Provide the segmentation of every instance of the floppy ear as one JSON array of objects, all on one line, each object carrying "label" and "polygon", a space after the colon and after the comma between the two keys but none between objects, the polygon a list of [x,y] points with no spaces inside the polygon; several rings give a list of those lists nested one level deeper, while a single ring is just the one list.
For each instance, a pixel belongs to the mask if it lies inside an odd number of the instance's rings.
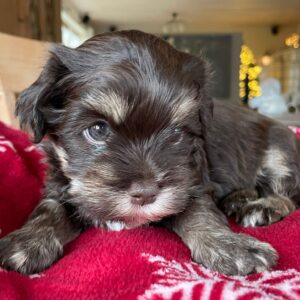
[{"label": "floppy ear", "polygon": [[193,83],[196,90],[196,100],[198,104],[198,113],[200,128],[200,133],[199,138],[195,138],[193,142],[194,148],[192,152],[192,156],[193,162],[200,180],[202,186],[207,189],[206,193],[211,191],[210,185],[209,166],[206,148],[207,143],[206,143],[208,128],[210,126],[213,116],[213,102],[212,98],[208,95],[208,87],[210,83],[211,77],[210,65],[204,60],[198,57],[190,56],[184,66],[185,73],[189,80],[189,81]]},{"label": "floppy ear", "polygon": [[197,100],[199,104],[199,120],[201,124],[202,128],[202,133],[204,140],[206,137],[206,133],[209,126],[212,120],[213,116],[213,102],[212,97],[210,97],[208,93],[208,89],[212,76],[211,66],[208,62],[204,60],[200,57],[190,56],[190,58],[184,66],[185,71],[189,74],[189,77],[193,82],[196,87],[197,91]]},{"label": "floppy ear", "polygon": [[199,120],[202,125],[202,134],[204,139],[206,139],[208,127],[209,127],[213,118],[213,109],[214,107],[212,98],[208,95],[206,90],[204,91],[199,91],[198,94],[198,98],[200,103],[199,112]]},{"label": "floppy ear", "polygon": [[64,106],[64,99],[65,97],[63,89],[59,87],[60,82],[71,73],[70,63],[66,63],[65,59],[71,60],[74,55],[74,50],[63,46],[56,46],[49,50],[50,56],[39,77],[32,85],[21,93],[17,101],[16,108],[16,116],[19,116],[21,128],[30,128],[34,135],[33,141],[36,143],[40,142],[50,127],[55,125]]}]

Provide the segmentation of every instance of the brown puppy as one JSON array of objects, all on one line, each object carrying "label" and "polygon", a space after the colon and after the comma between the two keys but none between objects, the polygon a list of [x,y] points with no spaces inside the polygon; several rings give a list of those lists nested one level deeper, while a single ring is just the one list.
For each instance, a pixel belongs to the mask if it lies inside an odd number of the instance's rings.
[{"label": "brown puppy", "polygon": [[[229,214],[237,214],[244,225],[264,225],[278,220],[293,211],[300,187],[299,160],[300,147],[294,136],[287,128],[253,112],[212,100],[206,90],[209,79],[206,65],[203,60],[178,51],[157,37],[137,31],[126,31],[95,36],[76,49],[59,46],[52,50],[48,62],[37,81],[21,94],[17,107],[17,113],[23,126],[28,125],[35,134],[35,141],[39,143],[45,134],[50,139],[44,146],[49,158],[49,167],[44,198],[23,227],[0,240],[0,265],[24,273],[38,272],[48,267],[63,254],[63,246],[79,234],[82,229],[89,225],[103,226],[116,229],[129,228],[160,221],[178,234],[191,250],[194,260],[212,269],[226,274],[243,275],[269,268],[276,263],[277,255],[271,246],[244,235],[232,233],[227,225],[225,215],[216,207],[216,202],[237,191],[243,190],[221,202],[221,207]],[[249,189],[251,197],[244,197]]]}]

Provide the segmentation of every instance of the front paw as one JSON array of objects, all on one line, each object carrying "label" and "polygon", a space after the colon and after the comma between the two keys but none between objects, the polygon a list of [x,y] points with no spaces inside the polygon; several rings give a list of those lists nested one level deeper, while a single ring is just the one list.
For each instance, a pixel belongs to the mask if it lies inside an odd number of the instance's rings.
[{"label": "front paw", "polygon": [[63,247],[62,245],[55,236],[53,228],[47,228],[42,228],[38,230],[29,228],[22,228],[13,232],[0,240],[0,266],[1,266],[9,270],[13,270],[25,274],[29,274],[41,272],[48,267],[62,255],[63,251]]},{"label": "front paw", "polygon": [[199,240],[192,245],[192,256],[195,261],[202,264],[212,270],[228,275],[246,275],[258,272],[261,272],[270,268],[276,264],[277,260],[277,254],[271,245],[259,241],[251,237],[241,234],[235,234],[231,232],[223,234]]}]

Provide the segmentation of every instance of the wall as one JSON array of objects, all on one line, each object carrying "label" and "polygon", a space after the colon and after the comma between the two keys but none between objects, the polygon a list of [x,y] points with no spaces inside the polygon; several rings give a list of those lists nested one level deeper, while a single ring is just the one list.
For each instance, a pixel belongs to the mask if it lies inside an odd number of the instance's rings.
[{"label": "wall", "polygon": [[15,35],[17,35],[18,31],[19,31],[18,20],[18,7],[17,2],[16,0],[13,0],[9,1],[0,1],[0,31],[3,32]]},{"label": "wall", "polygon": [[[271,26],[264,25],[238,26],[205,26],[202,24],[196,24],[192,25],[187,23],[186,33],[214,33],[231,32],[242,33],[244,43],[248,45],[252,50],[259,63],[261,56],[263,56],[266,51],[272,53],[278,50],[285,48],[284,42],[286,37],[292,33],[299,31],[299,25],[291,25],[279,26],[279,30],[277,35],[273,35],[271,32]],[[134,23],[129,24],[123,24],[119,25],[118,30],[125,29],[137,29],[153,33],[161,33],[162,24],[152,23]],[[105,24],[94,24],[95,26],[96,32],[101,32],[109,30],[109,26]]]},{"label": "wall", "polygon": [[49,0],[45,1],[39,0],[0,0],[0,32],[18,36],[47,41],[61,42],[61,26],[60,11],[61,9],[60,0]]}]

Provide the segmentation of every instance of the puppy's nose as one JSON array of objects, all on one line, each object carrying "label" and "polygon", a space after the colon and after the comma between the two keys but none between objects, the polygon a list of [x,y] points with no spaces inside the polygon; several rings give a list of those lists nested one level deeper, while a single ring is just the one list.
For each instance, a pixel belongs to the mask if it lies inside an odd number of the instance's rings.
[{"label": "puppy's nose", "polygon": [[142,206],[144,205],[153,203],[156,199],[156,197],[158,193],[158,187],[155,183],[147,182],[144,182],[140,183],[132,183],[131,187],[130,188],[129,193],[131,197],[131,203],[136,205],[140,205]]}]

